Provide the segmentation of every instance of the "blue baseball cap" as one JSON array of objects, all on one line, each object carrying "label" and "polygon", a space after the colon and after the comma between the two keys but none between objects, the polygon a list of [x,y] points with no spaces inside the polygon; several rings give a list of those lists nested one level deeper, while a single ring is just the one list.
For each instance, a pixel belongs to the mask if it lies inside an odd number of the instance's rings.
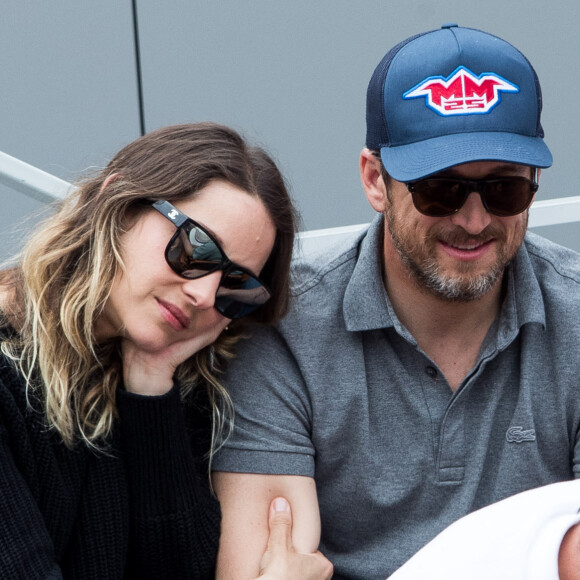
[{"label": "blue baseball cap", "polygon": [[508,42],[479,30],[448,24],[439,29],[410,37],[391,49],[375,69],[367,90],[367,129],[366,146],[370,149],[379,150],[385,169],[396,180],[405,182],[417,180],[455,165],[476,161],[501,161],[543,168],[551,166],[553,157],[543,140],[544,134],[540,121],[542,105],[541,89],[536,73],[527,58]]}]

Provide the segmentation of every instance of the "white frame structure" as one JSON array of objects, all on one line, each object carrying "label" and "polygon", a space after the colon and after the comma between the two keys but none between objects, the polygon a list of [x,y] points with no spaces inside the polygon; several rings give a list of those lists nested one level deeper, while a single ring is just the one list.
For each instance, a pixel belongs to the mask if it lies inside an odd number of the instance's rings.
[{"label": "white frame structure", "polygon": [[37,200],[48,203],[65,197],[71,190],[71,184],[57,177],[7,154],[0,151],[0,183]]},{"label": "white frame structure", "polygon": [[[73,187],[70,183],[52,175],[5,153],[0,152],[0,183],[28,196],[43,202],[49,202],[61,199],[71,192]],[[539,201],[534,202],[530,209],[529,227],[533,227],[562,224],[580,221],[580,195]],[[360,224],[350,226],[304,231],[299,234],[302,249],[306,251],[312,247],[330,244],[337,240],[362,230],[368,224]]]}]

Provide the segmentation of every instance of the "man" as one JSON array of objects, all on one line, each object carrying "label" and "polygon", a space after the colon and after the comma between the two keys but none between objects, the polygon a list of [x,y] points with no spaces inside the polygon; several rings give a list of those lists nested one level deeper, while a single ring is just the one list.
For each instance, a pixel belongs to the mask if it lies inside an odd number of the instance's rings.
[{"label": "man", "polygon": [[355,242],[297,266],[294,308],[277,329],[258,329],[229,370],[228,384],[236,407],[235,432],[214,463],[216,487],[224,515],[217,577],[242,579],[254,576],[267,536],[266,522],[254,515],[278,494],[290,500],[294,516],[294,541],[298,550],[322,550],[335,566],[335,578],[384,579],[445,528],[472,511],[538,486],[574,479],[580,472],[580,398],[577,394],[580,347],[580,256],[526,232],[528,215],[542,169],[551,166],[552,157],[542,138],[540,85],[528,60],[509,43],[480,31],[449,25],[406,40],[390,50],[375,70],[367,92],[367,146],[360,155],[361,180],[369,202],[380,215]]}]

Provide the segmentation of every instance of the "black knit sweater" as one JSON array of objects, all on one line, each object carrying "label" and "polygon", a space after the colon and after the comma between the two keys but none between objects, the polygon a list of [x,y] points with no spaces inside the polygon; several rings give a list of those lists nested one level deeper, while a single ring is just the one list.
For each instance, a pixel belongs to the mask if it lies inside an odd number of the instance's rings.
[{"label": "black knit sweater", "polygon": [[212,578],[218,542],[220,518],[219,505],[209,490],[206,464],[201,458],[206,450],[210,425],[208,412],[192,402],[182,403],[176,385],[167,395],[151,397],[135,395],[119,389],[117,396],[119,417],[108,454],[93,451],[80,442],[73,451],[65,447],[54,432],[49,430],[34,398],[27,404],[23,379],[4,357],[0,355],[0,576],[3,580],[63,578],[108,580],[125,578],[192,579]]}]

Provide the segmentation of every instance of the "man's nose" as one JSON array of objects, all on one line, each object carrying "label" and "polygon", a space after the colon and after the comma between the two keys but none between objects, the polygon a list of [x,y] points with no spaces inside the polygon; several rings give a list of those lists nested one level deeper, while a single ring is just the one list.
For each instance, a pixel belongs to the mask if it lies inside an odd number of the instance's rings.
[{"label": "man's nose", "polygon": [[488,226],[491,221],[491,216],[483,205],[480,194],[476,192],[471,192],[461,209],[456,213],[450,216],[453,223],[461,227],[470,234],[475,235],[479,234]]}]

